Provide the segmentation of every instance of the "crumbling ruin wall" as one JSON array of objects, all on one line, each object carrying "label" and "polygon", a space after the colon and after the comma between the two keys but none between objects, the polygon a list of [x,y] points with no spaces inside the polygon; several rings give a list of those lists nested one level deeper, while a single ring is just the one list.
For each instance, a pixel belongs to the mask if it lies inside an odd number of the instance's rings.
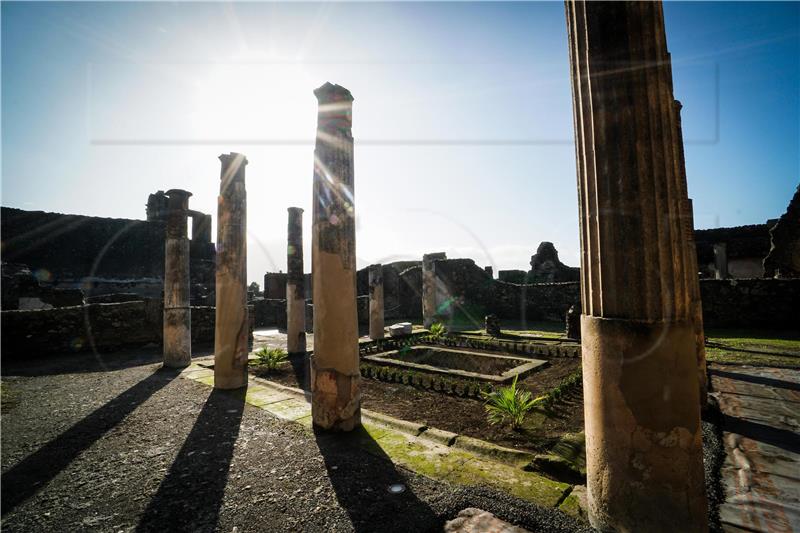
[{"label": "crumbling ruin wall", "polygon": [[771,244],[769,253],[763,263],[766,277],[789,278],[800,278],[800,185],[796,191],[785,212],[774,226],[770,229],[770,236]]},{"label": "crumbling ruin wall", "polygon": [[722,327],[753,328],[767,328],[800,330],[800,279],[771,279],[758,278],[754,279],[701,280],[700,285],[703,308],[703,320],[705,328]]},{"label": "crumbling ruin wall", "polygon": [[[137,301],[102,304],[98,303],[86,305],[48,309],[5,311],[0,312],[0,326],[3,331],[0,348],[4,357],[21,358],[34,358],[52,354],[93,351],[109,352],[128,347],[157,346],[161,344],[163,332],[163,302],[159,299],[145,299]],[[215,308],[206,306],[192,306],[192,344],[199,345],[214,343]],[[251,320],[250,331],[252,336],[253,325]]]},{"label": "crumbling ruin wall", "polygon": [[[165,235],[165,223],[160,220],[149,221],[95,217],[24,210],[2,207],[0,211],[0,230],[2,234],[3,261],[27,266],[42,283],[58,288],[82,289],[86,296],[114,293],[133,292],[148,297],[160,297],[163,286]],[[209,242],[193,241],[190,246],[190,266],[193,301],[208,295],[214,288],[214,244]]]}]

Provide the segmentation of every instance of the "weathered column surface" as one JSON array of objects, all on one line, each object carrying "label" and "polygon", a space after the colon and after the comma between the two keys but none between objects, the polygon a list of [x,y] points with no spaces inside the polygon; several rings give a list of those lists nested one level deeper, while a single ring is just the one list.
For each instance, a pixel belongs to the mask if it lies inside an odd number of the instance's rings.
[{"label": "weathered column surface", "polygon": [[303,209],[296,207],[289,207],[288,212],[287,265],[286,301],[287,321],[287,350],[290,355],[306,353],[305,314],[305,294],[302,229],[302,221]]},{"label": "weathered column surface", "polygon": [[216,263],[216,313],[215,334],[214,387],[221,389],[232,389],[245,386],[247,382],[248,328],[247,290],[246,207],[245,168],[247,160],[243,154],[231,153],[218,156],[222,162],[221,173],[220,194],[218,198],[218,229]]},{"label": "weathered column surface", "polygon": [[707,531],[707,513],[703,473],[698,374],[694,330],[691,322],[683,215],[688,199],[676,164],[672,82],[661,4],[641,2],[586,2],[571,0],[566,2],[575,124],[581,242],[582,337],[589,521],[601,531]]},{"label": "weathered column surface", "polygon": [[715,278],[719,280],[722,279],[727,279],[729,276],[728,268],[727,247],[726,243],[717,243],[713,245],[715,268]]},{"label": "weathered column surface", "polygon": [[314,157],[312,248],[312,264],[314,315],[314,353],[312,359],[312,417],[314,425],[326,429],[349,431],[360,425],[360,383],[356,297],[356,269],[352,119],[352,94],[341,86],[326,83],[314,91],[319,103],[317,136]]},{"label": "weathered column surface", "polygon": [[436,275],[434,261],[447,258],[445,252],[436,253],[424,254],[422,262],[422,302],[423,326],[428,329],[437,321],[440,303],[438,298],[440,293],[439,283]]},{"label": "weathered column surface", "polygon": [[369,337],[374,340],[380,339],[384,338],[384,292],[382,268],[381,264],[369,265],[368,273],[369,291]]},{"label": "weathered column surface", "polygon": [[191,361],[191,320],[190,297],[190,258],[188,232],[188,204],[191,193],[183,190],[173,189],[166,192],[168,197],[165,248],[163,339],[164,366],[176,368],[188,366]]}]

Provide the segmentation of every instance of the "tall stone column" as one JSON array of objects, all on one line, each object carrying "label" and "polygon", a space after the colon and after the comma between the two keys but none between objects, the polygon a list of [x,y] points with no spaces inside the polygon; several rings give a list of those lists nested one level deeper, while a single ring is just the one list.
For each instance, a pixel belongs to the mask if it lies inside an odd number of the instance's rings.
[{"label": "tall stone column", "polygon": [[589,2],[567,0],[566,5],[574,110],[581,241],[582,338],[589,519],[594,528],[604,531],[707,531],[707,511],[703,473],[698,376],[694,330],[690,318],[689,275],[686,271],[686,247],[682,213],[688,200],[675,160],[675,136],[670,56],[667,51],[662,6],[656,2]]},{"label": "tall stone column", "polygon": [[699,272],[694,233],[693,202],[688,196],[688,188],[685,163],[681,114],[682,104],[676,99],[673,104],[674,116],[674,131],[673,146],[675,154],[677,169],[682,190],[686,198],[683,215],[685,241],[685,265],[688,285],[689,303],[689,312],[695,336],[695,350],[697,362],[701,409],[705,409],[707,403],[708,387],[708,382],[702,309],[702,301],[699,280]]},{"label": "tall stone column", "polygon": [[436,274],[434,260],[446,259],[446,255],[444,252],[436,253],[424,254],[422,261],[422,303],[423,327],[430,328],[437,321],[440,303],[439,299],[440,291],[439,282]]},{"label": "tall stone column", "polygon": [[245,386],[247,382],[248,334],[247,286],[246,209],[245,168],[248,160],[241,153],[220,154],[221,172],[220,194],[218,198],[216,292],[215,353],[214,365],[215,389],[233,389]]},{"label": "tall stone column", "polygon": [[188,366],[191,361],[191,320],[190,297],[190,257],[188,233],[188,204],[191,193],[183,190],[173,189],[166,192],[168,198],[165,248],[164,301],[163,326],[163,351],[165,367],[178,368]]},{"label": "tall stone column", "polygon": [[303,251],[302,226],[303,209],[296,207],[289,207],[288,212],[287,267],[286,302],[287,316],[287,352],[291,354],[306,354],[305,313],[305,293]]},{"label": "tall stone column", "polygon": [[719,280],[728,278],[729,276],[728,268],[727,247],[726,243],[717,243],[713,245],[715,268],[715,278]]},{"label": "tall stone column", "polygon": [[384,292],[382,268],[381,264],[369,265],[368,273],[369,291],[369,337],[374,340],[380,339],[384,338]]},{"label": "tall stone column", "polygon": [[348,431],[360,425],[360,383],[356,297],[356,271],[353,142],[352,133],[352,94],[341,86],[326,83],[314,91],[319,103],[317,136],[314,157],[312,256],[314,319],[314,352],[311,365],[312,417],[314,425],[326,429]]}]

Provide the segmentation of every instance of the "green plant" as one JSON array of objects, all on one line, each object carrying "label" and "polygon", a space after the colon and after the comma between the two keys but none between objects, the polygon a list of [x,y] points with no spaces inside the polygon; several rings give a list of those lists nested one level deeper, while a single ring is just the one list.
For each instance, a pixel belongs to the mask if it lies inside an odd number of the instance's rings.
[{"label": "green plant", "polygon": [[444,324],[438,322],[433,324],[432,324],[429,330],[430,336],[434,339],[440,339],[444,337],[446,333],[446,329]]},{"label": "green plant", "polygon": [[517,377],[516,375],[510,387],[503,387],[498,390],[493,392],[481,391],[481,396],[486,401],[485,406],[489,423],[493,425],[504,422],[507,418],[510,421],[512,429],[518,429],[522,424],[527,414],[535,405],[541,401],[541,398],[533,399],[530,392],[517,388]]},{"label": "green plant", "polygon": [[275,371],[281,363],[287,359],[287,354],[282,348],[268,347],[264,346],[255,353],[257,357],[257,365],[264,367],[267,372]]}]

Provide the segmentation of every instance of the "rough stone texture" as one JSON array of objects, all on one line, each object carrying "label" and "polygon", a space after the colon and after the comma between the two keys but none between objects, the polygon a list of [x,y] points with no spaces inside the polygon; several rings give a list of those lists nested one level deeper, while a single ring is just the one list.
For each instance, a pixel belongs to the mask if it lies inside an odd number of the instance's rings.
[{"label": "rough stone texture", "polygon": [[770,250],[764,261],[765,276],[781,278],[800,278],[800,185],[796,191],[788,206],[787,210],[770,230]]},{"label": "rough stone texture", "polygon": [[501,336],[501,331],[499,318],[495,314],[490,314],[485,316],[484,323],[484,329],[487,335],[495,337]]},{"label": "rough stone texture", "polygon": [[319,102],[318,121],[314,161],[312,244],[312,260],[314,315],[314,352],[311,365],[312,415],[314,425],[324,429],[349,431],[360,425],[360,383],[356,297],[356,261],[353,148],[352,127],[352,95],[343,87],[327,83],[313,91]]},{"label": "rough stone texture", "polygon": [[[160,299],[145,299],[138,301],[57,308],[45,310],[7,311],[0,313],[3,331],[2,340],[2,352],[4,357],[19,358],[29,358],[51,354],[90,351],[113,351],[121,348],[161,344],[163,332],[163,305]],[[214,341],[215,307],[192,307],[191,340],[192,344],[206,344]]]},{"label": "rough stone texture", "polygon": [[288,210],[287,268],[286,301],[287,345],[288,354],[306,354],[305,318],[305,294],[302,228],[302,219],[303,209],[291,206]]},{"label": "rough stone texture", "polygon": [[164,365],[173,368],[186,367],[191,361],[191,329],[190,290],[190,270],[188,228],[188,204],[191,193],[173,188],[166,193],[168,198],[165,254],[163,344]]},{"label": "rough stone texture", "polygon": [[384,338],[384,291],[382,266],[379,264],[369,266],[369,335],[371,339],[375,340]]},{"label": "rough stone texture", "polygon": [[721,471],[725,500],[720,507],[720,520],[725,531],[800,531],[800,508],[798,508],[797,467],[800,462],[800,421],[797,416],[797,402],[800,389],[800,371],[793,369],[739,367],[711,365],[709,373],[722,416],[722,427],[725,456]]},{"label": "rough stone texture", "polygon": [[498,270],[498,280],[509,283],[520,284],[525,284],[527,279],[527,273],[523,270],[512,269],[510,270]]},{"label": "rough stone texture", "polygon": [[719,243],[726,243],[727,251],[729,271],[732,276],[738,278],[761,277],[763,273],[763,261],[770,249],[770,230],[772,223],[697,230],[693,230],[699,271],[703,277],[714,277],[714,256],[713,245]]},{"label": "rough stone texture", "polygon": [[214,385],[216,389],[235,389],[245,386],[247,382],[248,331],[249,323],[247,301],[246,194],[245,183],[245,167],[248,161],[241,153],[220,154],[221,167],[220,192],[218,199],[218,245],[216,277],[216,303]]},{"label": "rough stone texture", "polygon": [[567,338],[572,339],[579,340],[581,339],[580,320],[580,309],[573,305],[567,310],[565,322],[566,322],[566,329],[565,333]]},{"label": "rough stone texture", "polygon": [[25,265],[12,264],[3,262],[2,267],[2,279],[0,283],[2,290],[2,302],[0,306],[3,310],[28,309],[43,309],[78,305],[82,305],[85,300],[83,291],[79,289],[62,289],[44,285],[40,281]]},{"label": "rough stone texture", "polygon": [[527,276],[527,283],[547,283],[573,281],[578,281],[580,275],[579,268],[571,267],[565,265],[559,260],[558,253],[552,242],[544,241],[538,246],[536,254],[533,255],[530,262],[531,268]]},{"label": "rough stone texture", "polygon": [[286,290],[288,279],[288,274],[280,272],[278,273],[266,273],[264,276],[264,298],[269,299],[286,299]]},{"label": "rough stone texture", "polygon": [[474,508],[467,508],[458,513],[457,518],[447,522],[444,528],[444,533],[528,533],[528,531],[499,519],[489,512]]},{"label": "rough stone texture", "polygon": [[[165,220],[148,221],[61,214],[2,207],[0,211],[0,224],[3,234],[3,261],[26,265],[42,283],[55,288],[82,289],[87,296],[120,292],[133,292],[150,297],[160,297],[163,283],[165,260]],[[214,290],[214,245],[208,242],[192,242],[190,248],[192,299],[196,302]]]},{"label": "rough stone texture", "polygon": [[800,279],[761,279],[701,280],[700,285],[702,300],[703,321],[706,327],[734,327],[753,328],[757,327],[783,329],[797,329],[800,312]]},{"label": "rough stone texture", "polygon": [[442,306],[446,299],[446,290],[443,286],[443,282],[439,278],[436,269],[436,263],[437,261],[446,259],[446,254],[442,252],[438,253],[432,253],[423,255],[422,269],[422,312],[423,324],[425,328],[429,328],[436,322],[441,320],[446,317]]},{"label": "rough stone texture", "polygon": [[640,531],[706,531],[708,527],[703,465],[698,375],[694,330],[691,321],[690,278],[696,274],[687,271],[685,218],[688,204],[686,180],[678,165],[677,134],[670,58],[667,47],[661,2],[592,3],[570,0],[566,2],[575,127],[581,245],[582,339],[589,517],[592,525],[599,530]]}]

